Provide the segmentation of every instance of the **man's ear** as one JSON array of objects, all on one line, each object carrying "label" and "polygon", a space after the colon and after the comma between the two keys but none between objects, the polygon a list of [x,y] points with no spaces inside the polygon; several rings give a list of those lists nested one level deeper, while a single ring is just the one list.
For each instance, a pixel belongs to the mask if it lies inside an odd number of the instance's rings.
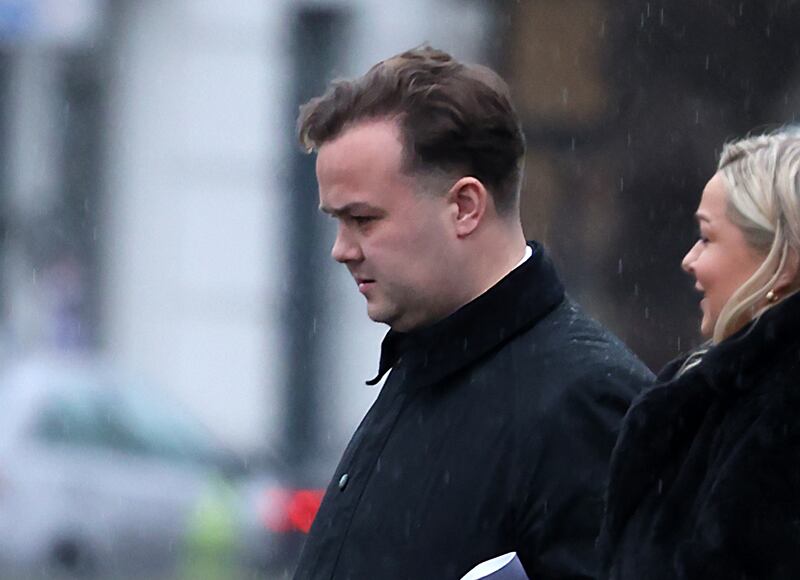
[{"label": "man's ear", "polygon": [[484,217],[490,202],[489,193],[480,180],[473,177],[462,177],[452,186],[448,193],[448,200],[456,207],[455,220],[455,229],[458,237],[464,237],[470,235],[478,226]]},{"label": "man's ear", "polygon": [[798,273],[800,270],[800,256],[796,250],[789,248],[787,254],[786,262],[772,289],[778,296],[784,296],[788,293],[796,289],[798,277]]}]

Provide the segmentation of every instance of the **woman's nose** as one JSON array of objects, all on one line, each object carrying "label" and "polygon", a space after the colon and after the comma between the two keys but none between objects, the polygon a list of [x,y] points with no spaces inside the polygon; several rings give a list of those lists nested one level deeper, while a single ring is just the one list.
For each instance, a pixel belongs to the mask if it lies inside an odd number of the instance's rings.
[{"label": "woman's nose", "polygon": [[692,269],[694,261],[696,260],[697,254],[699,247],[700,242],[698,240],[690,249],[684,257],[681,263],[682,269],[688,273],[692,273],[693,269]]}]

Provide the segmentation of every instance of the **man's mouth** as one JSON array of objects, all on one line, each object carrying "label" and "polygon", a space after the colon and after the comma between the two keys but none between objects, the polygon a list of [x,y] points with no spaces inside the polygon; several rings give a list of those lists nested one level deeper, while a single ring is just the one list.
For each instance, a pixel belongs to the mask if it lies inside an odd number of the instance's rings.
[{"label": "man's mouth", "polygon": [[363,278],[357,277],[356,280],[358,287],[359,291],[363,293],[371,287],[375,283],[374,279]]}]

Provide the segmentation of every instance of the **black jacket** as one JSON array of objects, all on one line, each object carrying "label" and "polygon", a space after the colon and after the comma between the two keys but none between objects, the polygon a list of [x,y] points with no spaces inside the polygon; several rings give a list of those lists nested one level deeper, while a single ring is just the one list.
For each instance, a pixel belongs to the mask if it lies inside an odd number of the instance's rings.
[{"label": "black jacket", "polygon": [[700,364],[671,379],[681,362],[670,365],[662,375],[663,382],[642,395],[627,415],[612,458],[607,509],[601,540],[607,576],[614,579],[800,579],[800,325],[800,295],[795,295],[767,311],[759,320],[708,351]]},{"label": "black jacket", "polygon": [[542,248],[534,245],[533,256],[490,290],[445,319],[429,327],[405,335],[390,331],[383,343],[379,376],[393,368],[380,394],[353,437],[335,473],[311,531],[295,579],[457,580],[477,563],[516,550],[531,578],[593,578],[596,570],[594,542],[602,514],[602,497],[608,460],[620,420],[637,392],[651,379],[650,374],[621,343],[565,299],[562,286]]}]

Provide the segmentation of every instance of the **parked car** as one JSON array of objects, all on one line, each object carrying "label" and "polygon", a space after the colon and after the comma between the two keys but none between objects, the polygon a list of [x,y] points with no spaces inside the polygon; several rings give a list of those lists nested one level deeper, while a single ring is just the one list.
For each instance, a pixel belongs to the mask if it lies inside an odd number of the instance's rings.
[{"label": "parked car", "polygon": [[321,497],[321,491],[287,489],[279,472],[267,466],[256,469],[220,444],[204,426],[162,392],[150,390],[121,376],[110,367],[90,358],[44,357],[18,364],[0,376],[0,578],[74,577],[79,578],[280,578],[292,567]]}]

